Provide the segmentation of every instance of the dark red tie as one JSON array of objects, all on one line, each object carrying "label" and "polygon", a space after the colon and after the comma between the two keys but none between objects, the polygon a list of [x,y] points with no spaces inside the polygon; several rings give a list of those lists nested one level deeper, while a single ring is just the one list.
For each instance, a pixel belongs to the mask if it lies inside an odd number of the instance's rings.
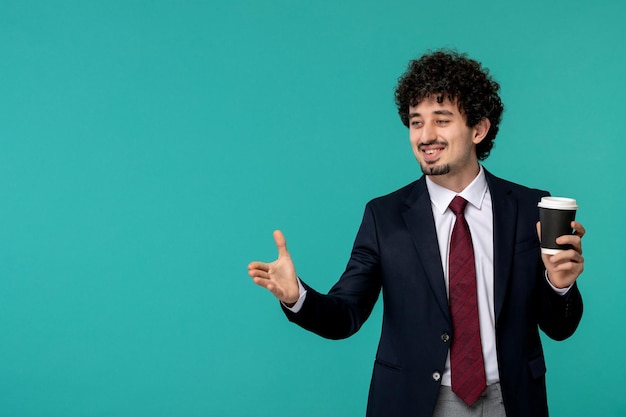
[{"label": "dark red tie", "polygon": [[476,281],[476,274],[474,253],[469,228],[464,216],[464,211],[468,201],[457,195],[449,205],[456,218],[451,237],[449,256],[449,301],[452,319],[453,335],[450,354],[452,391],[467,404],[471,407],[481,395],[486,386],[486,381],[479,326]]}]

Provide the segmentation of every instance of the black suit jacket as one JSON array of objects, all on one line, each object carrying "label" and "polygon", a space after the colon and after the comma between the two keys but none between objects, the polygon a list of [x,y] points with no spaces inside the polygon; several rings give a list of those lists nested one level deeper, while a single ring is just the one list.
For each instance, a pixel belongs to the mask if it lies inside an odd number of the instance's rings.
[{"label": "black suit jacket", "polygon": [[[326,338],[337,339],[348,337],[356,332],[369,316],[382,288],[384,310],[382,330],[372,376],[366,415],[373,417],[432,416],[440,388],[440,376],[443,371],[453,333],[430,199],[424,177],[395,192],[368,202],[346,271],[326,296],[305,284],[307,297],[300,311],[295,314],[285,309],[288,318],[299,325]],[[493,207],[496,337],[500,382],[507,416],[539,417],[548,415],[545,382],[546,369],[538,327],[553,339],[563,340],[575,331],[582,315],[582,300],[576,285],[563,297],[555,293],[546,282],[535,225],[538,220],[537,202],[548,193],[527,188],[498,178],[486,172]]]}]

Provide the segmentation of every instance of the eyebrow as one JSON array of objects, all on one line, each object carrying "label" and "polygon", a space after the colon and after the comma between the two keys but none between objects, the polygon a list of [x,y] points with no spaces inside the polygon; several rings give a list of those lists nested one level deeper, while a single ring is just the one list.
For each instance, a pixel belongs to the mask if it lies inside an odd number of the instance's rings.
[{"label": "eyebrow", "polygon": [[[436,110],[432,112],[432,114],[439,115],[453,116],[455,114],[454,113],[448,110]],[[415,113],[411,113],[409,114],[409,118],[417,117],[421,117],[421,114],[416,112]]]}]

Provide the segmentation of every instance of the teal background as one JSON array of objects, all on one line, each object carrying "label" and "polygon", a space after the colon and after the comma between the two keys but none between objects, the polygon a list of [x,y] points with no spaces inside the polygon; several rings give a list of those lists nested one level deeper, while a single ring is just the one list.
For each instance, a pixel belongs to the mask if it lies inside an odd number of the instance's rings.
[{"label": "teal background", "polygon": [[349,0],[286,1],[0,1],[0,416],[363,416],[381,320],[380,304],[360,333],[345,341],[325,341],[287,322],[273,297],[247,278],[247,262],[272,259],[276,256],[271,233],[276,227],[284,230],[300,276],[325,292],[343,271],[366,201],[410,183],[420,175],[393,103],[393,87],[409,60],[434,47],[454,47],[485,63],[500,83],[506,110],[494,151],[485,166],[499,176],[579,200],[579,218],[589,231],[585,239],[586,270],[579,283],[585,302],[585,314],[576,335],[564,342],[545,341],[550,408],[553,416],[624,416],[623,374],[626,369],[625,292],[623,244],[624,172],[625,141],[623,136],[626,59],[624,20],[626,3],[615,0],[502,2],[485,0],[440,2]]}]

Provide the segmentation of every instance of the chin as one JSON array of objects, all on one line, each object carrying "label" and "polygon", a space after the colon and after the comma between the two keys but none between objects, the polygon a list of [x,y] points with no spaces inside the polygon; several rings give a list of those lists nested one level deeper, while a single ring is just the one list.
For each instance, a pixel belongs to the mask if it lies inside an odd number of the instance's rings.
[{"label": "chin", "polygon": [[448,164],[438,165],[425,165],[421,165],[422,172],[426,175],[436,176],[441,175],[445,175],[449,173],[450,171],[450,167]]}]

